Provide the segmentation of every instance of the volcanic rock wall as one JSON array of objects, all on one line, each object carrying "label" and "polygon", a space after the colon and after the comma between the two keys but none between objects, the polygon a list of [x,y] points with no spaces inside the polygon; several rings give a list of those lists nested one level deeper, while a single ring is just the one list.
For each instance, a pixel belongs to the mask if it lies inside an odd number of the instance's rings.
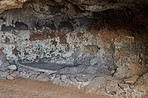
[{"label": "volcanic rock wall", "polygon": [[[25,3],[22,8],[16,9],[7,10],[0,14],[1,27],[0,40],[0,51],[5,54],[8,61],[11,62],[52,62],[61,64],[80,65],[80,64],[102,66],[111,70],[116,70],[115,76],[119,78],[129,77],[136,74],[140,75],[146,72],[148,61],[147,46],[148,48],[147,37],[147,29],[148,18],[146,9],[139,6],[132,8],[125,6],[121,6],[117,9],[112,9],[101,12],[97,12],[96,10],[90,10],[90,12],[88,8],[81,9],[83,8],[75,5],[80,3],[75,3],[60,1],[53,1],[39,0],[35,1],[30,1]],[[126,70],[132,70],[129,72]]]},{"label": "volcanic rock wall", "polygon": [[[22,77],[40,80],[50,81],[54,83],[66,86],[77,86],[78,88],[85,87],[88,92],[100,94],[101,93],[109,95],[117,95],[128,98],[134,98],[144,96],[147,98],[148,91],[147,87],[148,83],[147,81],[148,63],[148,14],[147,10],[148,0],[0,0],[0,13],[1,11],[0,17],[0,79],[13,79],[21,76]],[[44,66],[49,64],[61,66],[59,70],[44,72],[37,70],[34,68],[20,65],[22,63],[28,63],[40,65],[45,64]],[[63,65],[67,67],[62,68]]]}]

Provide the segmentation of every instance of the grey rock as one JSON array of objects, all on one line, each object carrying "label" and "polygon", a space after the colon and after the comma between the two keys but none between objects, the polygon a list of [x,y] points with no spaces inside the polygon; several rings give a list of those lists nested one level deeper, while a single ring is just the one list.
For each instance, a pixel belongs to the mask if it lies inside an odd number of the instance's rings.
[{"label": "grey rock", "polygon": [[44,73],[41,73],[36,79],[36,80],[43,81],[50,81],[49,77],[47,77],[49,76]]},{"label": "grey rock", "polygon": [[69,79],[73,82],[78,82],[76,78],[73,76],[72,75]]},{"label": "grey rock", "polygon": [[[56,74],[50,74],[49,77],[50,81],[52,81],[56,78],[57,78]],[[60,76],[59,75],[59,77],[60,77]]]},{"label": "grey rock", "polygon": [[66,75],[61,75],[62,82],[63,81],[67,80],[66,79]]},{"label": "grey rock", "polygon": [[60,74],[78,74],[83,72],[87,67],[86,65],[81,65],[77,66],[73,66],[64,68],[60,70],[59,71]]},{"label": "grey rock", "polygon": [[87,77],[81,77],[83,76],[79,77],[76,77],[76,80],[79,82],[87,82],[88,81]]},{"label": "grey rock", "polygon": [[0,67],[6,67],[10,65],[8,62],[4,62],[4,63],[0,65]]},{"label": "grey rock", "polygon": [[16,70],[17,68],[17,66],[15,65],[12,65],[8,66],[8,69],[12,70]]},{"label": "grey rock", "polygon": [[39,74],[32,74],[28,77],[31,79],[36,79],[38,75]]},{"label": "grey rock", "polygon": [[2,72],[7,71],[7,67],[0,67],[0,71],[4,71]]},{"label": "grey rock", "polygon": [[53,74],[54,77],[60,79],[60,75],[58,74]]},{"label": "grey rock", "polygon": [[0,53],[0,66],[2,66],[2,64],[6,63],[6,55],[5,55],[2,53]]},{"label": "grey rock", "polygon": [[6,78],[9,73],[7,72],[1,72],[0,70],[0,79],[6,79]]},{"label": "grey rock", "polygon": [[53,81],[53,83],[58,84],[62,83],[61,82],[61,80],[57,78],[56,77]]},{"label": "grey rock", "polygon": [[71,87],[73,83],[68,79],[66,79],[62,82],[64,83],[60,83],[61,86],[64,86]]},{"label": "grey rock", "polygon": [[96,65],[97,63],[97,58],[92,58],[90,61],[90,65]]}]

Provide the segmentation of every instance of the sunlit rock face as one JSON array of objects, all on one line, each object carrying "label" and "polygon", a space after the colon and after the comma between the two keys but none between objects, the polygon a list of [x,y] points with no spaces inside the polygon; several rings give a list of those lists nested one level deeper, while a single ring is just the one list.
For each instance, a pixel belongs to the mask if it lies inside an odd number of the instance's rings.
[{"label": "sunlit rock face", "polygon": [[[105,85],[105,89],[107,94],[113,95],[122,92],[119,92],[122,88],[119,87],[119,81],[115,79],[121,80],[120,82],[125,79],[127,82],[134,83],[140,77],[147,72],[148,66],[148,25],[147,0],[28,0],[30,1],[23,0],[15,1],[8,2],[8,0],[1,0],[1,5],[6,5],[1,7],[0,22],[0,57],[4,58],[5,56],[6,60],[1,59],[1,63],[6,65],[9,63],[14,64],[23,63],[40,64],[42,67],[42,63],[52,63],[63,66],[63,64],[66,65],[66,68],[60,70],[57,75],[53,74],[50,76],[56,77],[60,77],[61,74],[71,75],[84,74],[91,75],[91,76],[85,77],[87,81],[91,77],[90,86],[88,82],[81,85],[81,86],[88,85],[88,89],[92,92],[102,90],[101,85]],[[25,71],[24,72],[25,68],[20,68],[18,72],[22,72],[22,76],[27,72],[29,73],[24,75],[27,77],[32,77],[34,76],[29,76],[30,70]],[[62,76],[55,81],[53,79],[52,81],[58,84],[57,81],[62,81],[66,80],[58,80],[59,79],[65,79],[65,76]],[[102,77],[97,77],[99,73],[107,75]],[[127,78],[133,79],[132,76],[137,78],[132,82]],[[78,77],[78,84],[80,82],[82,77]],[[94,85],[101,86],[99,87],[94,89]],[[71,81],[75,76],[73,77],[69,76]],[[110,91],[112,87],[116,91]],[[137,92],[130,92],[131,95]],[[38,72],[35,77],[39,76]],[[9,7],[5,6],[9,4]],[[105,83],[109,81],[109,83]]]},{"label": "sunlit rock face", "polygon": [[4,11],[5,10],[16,8],[18,8],[22,7],[22,6],[26,1],[30,1],[28,0],[0,0],[0,13]]}]

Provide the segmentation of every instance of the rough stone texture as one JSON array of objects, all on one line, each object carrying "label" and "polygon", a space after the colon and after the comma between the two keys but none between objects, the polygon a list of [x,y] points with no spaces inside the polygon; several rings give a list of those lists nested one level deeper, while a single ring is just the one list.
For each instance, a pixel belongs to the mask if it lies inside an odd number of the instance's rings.
[{"label": "rough stone texture", "polygon": [[147,68],[144,66],[137,63],[137,64],[132,63],[131,65],[126,64],[128,65],[123,65],[117,68],[117,71],[114,75],[115,77],[120,78],[127,78],[131,77],[135,75],[141,75],[145,73],[146,71],[147,73]]},{"label": "rough stone texture", "polygon": [[43,73],[42,73],[38,76],[37,76],[36,80],[43,81],[48,81],[51,80],[47,77],[49,76]]},{"label": "rough stone texture", "polygon": [[0,13],[4,11],[5,10],[16,8],[18,8],[22,7],[23,3],[27,2],[25,1],[30,1],[28,0],[1,0],[0,3]]},{"label": "rough stone texture", "polygon": [[[42,81],[49,81],[64,86],[75,87],[80,89],[84,89],[89,92],[106,94],[112,96],[116,96],[132,98],[147,96],[147,83],[148,59],[148,33],[147,35],[148,27],[147,0],[32,0],[28,1],[24,0],[17,1],[13,0],[9,2],[5,0],[1,0],[0,3],[4,5],[4,9],[0,8],[2,12],[0,15],[0,29],[1,27],[0,36],[0,79],[13,79],[20,77],[35,79]],[[54,63],[53,66],[62,66],[54,68],[60,68],[55,70],[46,68],[42,69],[43,63]],[[138,75],[140,77],[133,80],[131,85],[125,84],[123,80],[131,78]],[[4,11],[5,7],[14,4],[14,6],[7,8],[16,8]],[[33,63],[39,64],[39,68],[32,67]],[[29,67],[21,64],[30,63]],[[23,8],[17,8],[16,7],[22,7]],[[146,81],[143,84],[142,81]],[[18,66],[11,66],[16,65]]]},{"label": "rough stone texture", "polygon": [[7,65],[6,57],[7,56],[2,53],[0,53],[0,67]]},{"label": "rough stone texture", "polygon": [[6,79],[6,77],[9,73],[5,71],[5,72],[0,71],[0,79]]},{"label": "rough stone texture", "polygon": [[[136,89],[137,93],[134,93],[138,98],[139,96],[143,98],[147,98],[148,96],[148,87],[147,89],[148,85],[148,73],[145,74],[141,77],[140,78],[136,83],[136,86],[133,88]],[[138,92],[141,91],[141,94]]]},{"label": "rough stone texture", "polygon": [[12,77],[14,76],[8,75],[5,77],[9,80],[12,80],[16,78]]},{"label": "rough stone texture", "polygon": [[134,75],[134,76],[128,79],[124,79],[125,83],[127,83],[134,84],[137,80],[139,77],[138,75]]},{"label": "rough stone texture", "polygon": [[[26,1],[33,2],[38,2],[42,1],[48,3],[46,4],[54,5],[55,1],[57,4],[58,5],[63,5],[67,7],[68,8],[73,9],[71,10],[73,11],[69,10],[68,9],[69,13],[72,13],[72,15],[76,15],[77,11],[76,13],[75,8],[76,7],[82,10],[83,11],[97,12],[111,9],[117,9],[123,7],[140,6],[147,5],[144,3],[148,3],[148,1],[146,0],[92,0],[94,1],[90,0],[52,0],[54,1],[50,0],[1,0],[0,3],[0,12],[4,11],[5,10],[16,8],[19,8],[23,6],[23,3],[28,2]],[[48,6],[45,5],[44,7],[47,9],[41,9],[44,10],[48,10]],[[54,9],[54,11],[56,11],[59,9]],[[52,9],[53,9],[51,6],[49,10]],[[90,14],[88,13],[86,12],[86,14]]]},{"label": "rough stone texture", "polygon": [[9,65],[7,68],[11,70],[16,70],[17,69],[16,65]]},{"label": "rough stone texture", "polygon": [[[63,86],[74,87],[76,88],[85,90],[87,92],[97,94],[108,95],[113,97],[128,98],[137,98],[135,97],[142,98],[147,98],[147,82],[148,84],[147,77],[147,73],[139,77],[139,79],[134,80],[135,84],[130,85],[128,84],[124,84],[121,79],[116,79],[116,78],[109,75],[104,72],[106,74],[100,73],[93,73],[91,70],[91,73],[78,73],[75,69],[76,73],[75,74],[71,74],[74,72],[68,73],[60,73],[60,70],[66,69],[67,68],[55,69],[54,68],[55,73],[50,73],[45,70],[41,68],[38,70],[37,68],[29,67],[20,66],[20,63],[18,68],[18,70],[13,72],[9,71],[9,68],[8,70],[4,72],[0,71],[0,78],[2,79],[6,79],[11,80],[20,77],[28,78],[37,80],[41,81],[45,81],[50,82]],[[75,68],[80,70],[80,68],[79,67]],[[35,70],[32,70],[33,69]],[[55,71],[56,70],[58,71]]]}]

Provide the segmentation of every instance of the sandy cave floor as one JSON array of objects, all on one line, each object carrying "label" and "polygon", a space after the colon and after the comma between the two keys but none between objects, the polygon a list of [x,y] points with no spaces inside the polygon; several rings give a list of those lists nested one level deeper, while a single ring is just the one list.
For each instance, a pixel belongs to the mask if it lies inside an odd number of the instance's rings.
[{"label": "sandy cave floor", "polygon": [[20,78],[19,79],[11,80],[0,80],[0,98],[112,98],[108,96],[98,95],[90,94],[86,93],[81,90],[65,87],[63,87],[50,83],[38,81],[28,79]]}]

